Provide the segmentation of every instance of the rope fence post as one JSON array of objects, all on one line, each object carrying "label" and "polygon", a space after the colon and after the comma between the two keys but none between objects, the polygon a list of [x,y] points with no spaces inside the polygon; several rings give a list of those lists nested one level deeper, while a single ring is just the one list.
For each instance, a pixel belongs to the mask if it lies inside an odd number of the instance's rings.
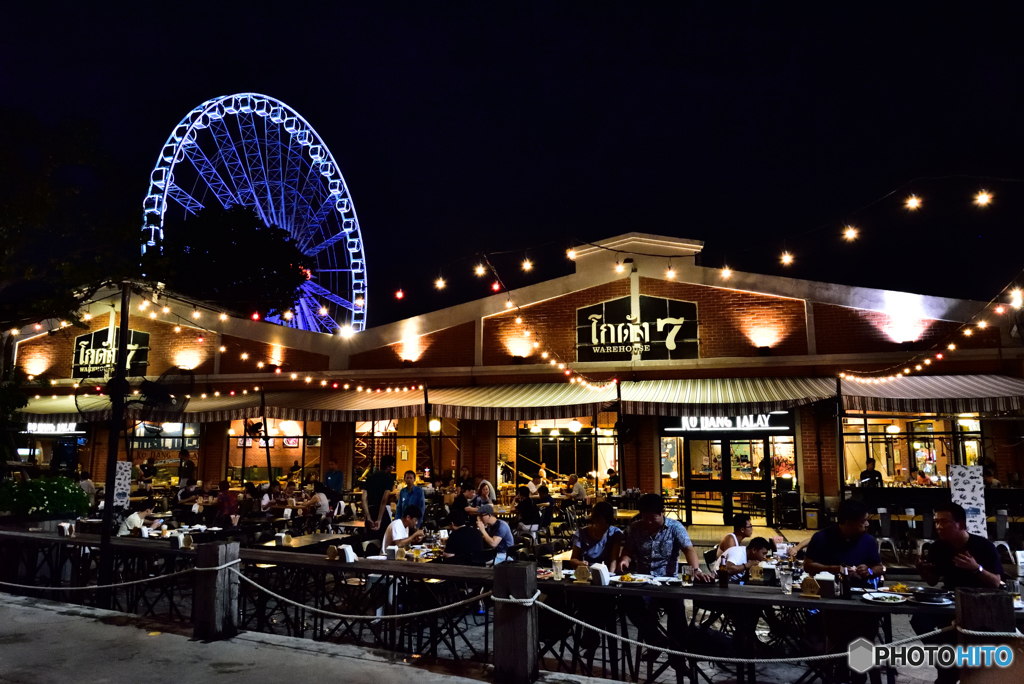
[{"label": "rope fence post", "polygon": [[493,596],[497,599],[517,599],[529,601],[530,605],[496,601],[494,611],[494,672],[496,681],[500,684],[530,684],[538,679],[539,675],[537,608],[529,600],[535,597],[536,589],[536,564],[532,562],[507,562],[495,565],[494,570]]},{"label": "rope fence post", "polygon": [[[238,633],[237,624],[239,593],[239,576],[227,565],[238,560],[240,544],[236,542],[213,542],[197,545],[197,571],[195,575],[193,635],[195,639],[207,641],[231,638]],[[204,567],[212,570],[203,571]]]},{"label": "rope fence post", "polygon": [[[955,593],[956,605],[956,623],[960,631],[959,640],[960,645],[1004,645],[1013,649],[1013,662],[1008,668],[988,667],[965,667],[960,669],[961,684],[1003,684],[1024,678],[1024,639],[1007,637],[1006,633],[1016,633],[1016,623],[1012,597],[1007,592],[985,589],[958,588]],[[990,637],[976,634],[980,632],[997,633]]]}]

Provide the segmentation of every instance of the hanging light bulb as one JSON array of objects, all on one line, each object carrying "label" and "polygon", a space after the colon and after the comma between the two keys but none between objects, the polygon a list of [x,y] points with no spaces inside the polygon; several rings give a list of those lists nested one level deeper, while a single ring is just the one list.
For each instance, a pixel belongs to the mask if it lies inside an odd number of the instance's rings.
[{"label": "hanging light bulb", "polygon": [[155,319],[157,318],[157,314],[154,310],[153,312],[150,312],[149,316],[151,319]]},{"label": "hanging light bulb", "polygon": [[624,266],[621,262],[617,261],[616,260],[615,268],[615,272],[619,273],[623,273],[625,269],[624,270]]},{"label": "hanging light bulb", "polygon": [[221,353],[226,352],[226,348],[225,346],[221,346],[220,345],[219,350]]},{"label": "hanging light bulb", "polygon": [[545,359],[549,358],[548,357],[548,352],[544,351],[546,352],[542,352],[541,357]]},{"label": "hanging light bulb", "polygon": [[219,316],[219,320],[221,321],[225,321],[229,318],[228,317],[226,314],[222,313]]},{"label": "hanging light bulb", "polygon": [[1017,308],[1021,308],[1024,304],[1024,294],[1021,289],[1016,289],[1011,292],[1011,299],[1010,303],[1012,307]]},{"label": "hanging light bulb", "polygon": [[981,190],[983,191],[978,192],[974,199],[974,203],[979,206],[986,206],[990,204],[992,200],[992,194],[985,190]]},{"label": "hanging light bulb", "polygon": [[395,298],[399,300],[403,299],[404,297],[404,292],[400,289],[395,292]]},{"label": "hanging light bulb", "polygon": [[977,323],[977,327],[982,329],[986,328],[988,324],[986,321],[982,320]]},{"label": "hanging light bulb", "polygon": [[577,256],[575,249],[570,249],[568,250],[567,251],[567,257],[571,260],[575,260]]},{"label": "hanging light bulb", "polygon": [[912,210],[916,210],[920,208],[922,204],[922,200],[914,195],[912,195],[905,200],[905,205],[907,209]]},{"label": "hanging light bulb", "polygon": [[176,333],[180,333],[181,331],[181,327],[179,326],[175,326],[174,328],[174,332]]},{"label": "hanging light bulb", "polygon": [[732,276],[732,271],[727,265],[720,270],[720,274],[723,279],[728,279]]},{"label": "hanging light bulb", "polygon": [[354,328],[350,325],[347,324],[339,329],[339,333],[343,338],[347,339],[352,337],[355,332]]},{"label": "hanging light bulb", "polygon": [[848,241],[854,241],[858,236],[858,230],[851,226],[846,226],[843,233],[844,238]]},{"label": "hanging light bulb", "polygon": [[288,310],[289,311],[285,311],[283,315],[286,320],[290,320],[292,319],[294,315],[292,311]]},{"label": "hanging light bulb", "polygon": [[248,353],[242,353],[241,355],[241,359],[244,360],[248,360],[249,356]]},{"label": "hanging light bulb", "polygon": [[496,281],[494,281],[491,286],[492,291],[496,292],[500,291],[501,287],[500,282]]},{"label": "hanging light bulb", "polygon": [[793,255],[787,251],[782,254],[781,259],[782,264],[787,266],[792,264],[794,259]]},{"label": "hanging light bulb", "polygon": [[532,425],[530,429],[531,434],[539,434],[542,432],[542,428],[537,424]]},{"label": "hanging light bulb", "polygon": [[254,312],[251,316],[251,317],[253,321],[257,321],[260,319],[260,315],[258,312]]},{"label": "hanging light bulb", "polygon": [[513,307],[513,303],[511,300],[507,300],[505,304],[505,308],[510,309]]},{"label": "hanging light bulb", "polygon": [[531,271],[533,267],[532,263],[527,257],[522,263],[522,269],[527,272]]},{"label": "hanging light bulb", "polygon": [[517,317],[515,320],[516,324],[522,324],[522,319],[521,317]]},{"label": "hanging light bulb", "polygon": [[951,343],[946,347],[951,351],[956,349],[956,347],[955,343]]},{"label": "hanging light bulb", "polygon": [[1005,307],[1001,305],[999,305],[995,307],[994,312],[997,314],[1002,315],[1005,311]]},{"label": "hanging light bulb", "polygon": [[83,316],[84,320],[88,321],[92,319],[91,313],[85,312]]},{"label": "hanging light bulb", "polygon": [[441,290],[445,288],[446,284],[445,280],[442,277],[438,277],[435,281],[435,285],[436,289]]},{"label": "hanging light bulb", "polygon": [[486,267],[481,264],[482,265],[477,265],[474,270],[474,271],[477,276],[484,276],[486,273]]},{"label": "hanging light bulb", "polygon": [[363,306],[365,301],[363,297],[359,297],[355,299],[355,305],[361,307]]},{"label": "hanging light bulb", "polygon": [[170,312],[170,308],[166,306],[165,305],[162,309],[162,313],[167,314],[171,313]]},{"label": "hanging light bulb", "polygon": [[973,330],[969,328],[967,328],[963,330],[963,334],[966,336],[970,336],[973,334]]},{"label": "hanging light bulb", "polygon": [[676,272],[670,265],[666,271],[665,275],[667,279],[674,279],[676,276]]},{"label": "hanging light bulb", "polygon": [[193,310],[192,317],[194,319],[199,319],[201,315],[201,314],[197,308]]}]

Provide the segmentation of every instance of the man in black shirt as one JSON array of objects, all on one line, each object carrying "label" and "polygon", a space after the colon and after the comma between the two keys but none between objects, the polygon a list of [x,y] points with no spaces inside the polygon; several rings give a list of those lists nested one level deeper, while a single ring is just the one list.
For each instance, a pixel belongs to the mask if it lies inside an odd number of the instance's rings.
[{"label": "man in black shirt", "polygon": [[394,458],[384,457],[381,463],[381,470],[376,471],[368,477],[362,495],[362,502],[367,529],[376,532],[374,536],[381,537],[391,523],[390,504],[390,495],[396,482]]},{"label": "man in black shirt", "polygon": [[881,473],[875,469],[876,465],[876,461],[873,457],[866,460],[866,469],[861,472],[860,479],[860,487],[883,487],[883,479]]},{"label": "man in black shirt", "polygon": [[535,543],[537,542],[537,534],[540,524],[540,512],[535,503],[531,498],[529,488],[524,485],[518,488],[515,509],[519,517],[518,524],[518,530],[520,533],[529,534]]},{"label": "man in black shirt", "polygon": [[470,470],[468,466],[462,465],[457,482],[460,487],[464,489],[468,487],[476,490],[476,485],[475,479],[470,474]]},{"label": "man in black shirt", "polygon": [[[941,580],[945,589],[952,591],[956,587],[996,589],[1001,585],[1002,566],[996,547],[985,538],[967,532],[967,516],[963,507],[955,503],[947,503],[935,508],[934,521],[937,540],[925,549],[925,555],[918,561],[917,568],[923,579],[933,586]],[[911,627],[919,634],[950,625],[953,618],[943,618],[922,614],[915,614],[911,620]],[[937,684],[951,684],[960,680],[959,670],[955,668],[938,668]],[[947,632],[925,640],[930,643],[955,645],[957,640],[956,632]]]},{"label": "man in black shirt", "polygon": [[191,479],[195,479],[195,463],[191,461],[189,452],[185,449],[182,449],[179,453],[180,462],[178,471],[179,481],[179,486],[184,486],[184,483]]},{"label": "man in black shirt", "polygon": [[452,528],[443,551],[444,562],[457,564],[468,565],[482,561],[481,556],[483,549],[483,539],[479,530],[474,526],[467,525],[468,517],[464,510],[457,507],[453,507],[449,518]]}]

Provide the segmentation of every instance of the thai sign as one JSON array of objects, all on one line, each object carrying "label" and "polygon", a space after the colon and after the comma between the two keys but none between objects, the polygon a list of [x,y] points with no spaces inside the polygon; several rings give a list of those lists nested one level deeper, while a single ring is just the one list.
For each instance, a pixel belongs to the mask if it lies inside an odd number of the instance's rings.
[{"label": "thai sign", "polygon": [[577,358],[578,362],[601,361],[695,359],[699,357],[697,335],[698,327],[696,303],[640,295],[636,313],[628,296],[577,309]]},{"label": "thai sign", "polygon": [[[77,378],[95,377],[105,371],[113,372],[120,331],[116,328],[113,343],[109,341],[109,333],[106,328],[76,337],[72,365],[72,377]],[[148,365],[149,333],[129,329],[128,350],[126,366],[129,375],[144,376]]]}]

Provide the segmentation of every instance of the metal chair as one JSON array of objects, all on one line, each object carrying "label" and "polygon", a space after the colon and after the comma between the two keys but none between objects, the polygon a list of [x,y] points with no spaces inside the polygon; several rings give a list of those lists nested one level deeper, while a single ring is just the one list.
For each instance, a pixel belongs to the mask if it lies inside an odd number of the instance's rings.
[{"label": "metal chair", "polygon": [[916,554],[918,558],[921,558],[924,548],[934,542],[934,520],[932,511],[928,511],[922,514],[922,527],[921,536],[916,541]]},{"label": "metal chair", "polygon": [[1014,555],[1006,538],[1008,529],[1008,511],[1004,509],[996,510],[995,535],[995,539],[992,543],[997,547],[997,552],[1000,547],[1004,548],[1010,559],[1013,559]]},{"label": "metal chair", "polygon": [[899,562],[899,553],[895,542],[891,535],[891,527],[892,525],[891,516],[886,508],[879,508],[878,510],[880,529],[880,533],[877,539],[878,551],[880,555],[883,545],[887,543],[891,549],[896,561]]}]

